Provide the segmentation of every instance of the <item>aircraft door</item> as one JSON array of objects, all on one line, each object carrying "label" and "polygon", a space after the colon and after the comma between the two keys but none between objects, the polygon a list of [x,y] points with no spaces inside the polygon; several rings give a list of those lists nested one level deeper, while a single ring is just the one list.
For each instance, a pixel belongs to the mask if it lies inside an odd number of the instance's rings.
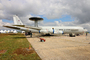
[{"label": "aircraft door", "polygon": [[54,28],[52,28],[53,32],[54,35]]}]

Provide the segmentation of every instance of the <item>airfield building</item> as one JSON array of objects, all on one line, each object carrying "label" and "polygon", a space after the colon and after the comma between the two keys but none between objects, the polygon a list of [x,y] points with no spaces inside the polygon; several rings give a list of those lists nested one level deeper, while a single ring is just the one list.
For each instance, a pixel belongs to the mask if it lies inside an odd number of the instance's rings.
[{"label": "airfield building", "polygon": [[17,33],[17,30],[0,30],[0,33]]}]

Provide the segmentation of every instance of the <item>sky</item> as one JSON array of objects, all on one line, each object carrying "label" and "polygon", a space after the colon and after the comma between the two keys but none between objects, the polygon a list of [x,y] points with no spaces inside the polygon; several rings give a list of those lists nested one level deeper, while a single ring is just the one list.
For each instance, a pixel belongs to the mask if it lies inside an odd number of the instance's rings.
[{"label": "sky", "polygon": [[34,22],[29,20],[30,17],[40,17],[44,19],[44,20],[39,22],[39,26],[80,26],[85,28],[89,30],[90,32],[90,0],[0,0],[0,29],[8,29],[1,26],[6,25],[13,25],[13,15],[17,15],[19,18],[20,16],[20,18],[25,25],[27,25],[34,26]]}]

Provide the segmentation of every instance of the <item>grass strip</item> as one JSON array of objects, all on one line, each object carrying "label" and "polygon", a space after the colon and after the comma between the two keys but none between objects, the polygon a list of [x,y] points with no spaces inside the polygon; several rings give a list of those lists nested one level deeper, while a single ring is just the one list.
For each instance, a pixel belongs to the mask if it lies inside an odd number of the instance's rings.
[{"label": "grass strip", "polygon": [[28,41],[27,41],[26,37],[22,34],[0,34],[0,60],[42,60],[40,58],[33,49],[30,51],[27,50],[30,45],[32,47]]}]

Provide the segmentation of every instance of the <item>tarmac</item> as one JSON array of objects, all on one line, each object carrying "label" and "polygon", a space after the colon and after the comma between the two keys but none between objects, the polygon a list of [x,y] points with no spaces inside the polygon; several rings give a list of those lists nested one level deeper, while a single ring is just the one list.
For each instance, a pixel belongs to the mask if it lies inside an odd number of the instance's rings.
[{"label": "tarmac", "polygon": [[28,35],[27,37],[26,35],[27,39],[35,50],[42,60],[90,60],[90,37],[89,39],[90,35],[87,36],[87,37],[84,35],[74,37],[70,37],[67,35],[60,36],[62,35],[58,36],[39,36],[37,37],[43,38],[47,41],[43,42],[40,42],[40,39],[35,36],[34,35],[35,35],[34,33],[32,39],[31,37],[30,39]]}]

